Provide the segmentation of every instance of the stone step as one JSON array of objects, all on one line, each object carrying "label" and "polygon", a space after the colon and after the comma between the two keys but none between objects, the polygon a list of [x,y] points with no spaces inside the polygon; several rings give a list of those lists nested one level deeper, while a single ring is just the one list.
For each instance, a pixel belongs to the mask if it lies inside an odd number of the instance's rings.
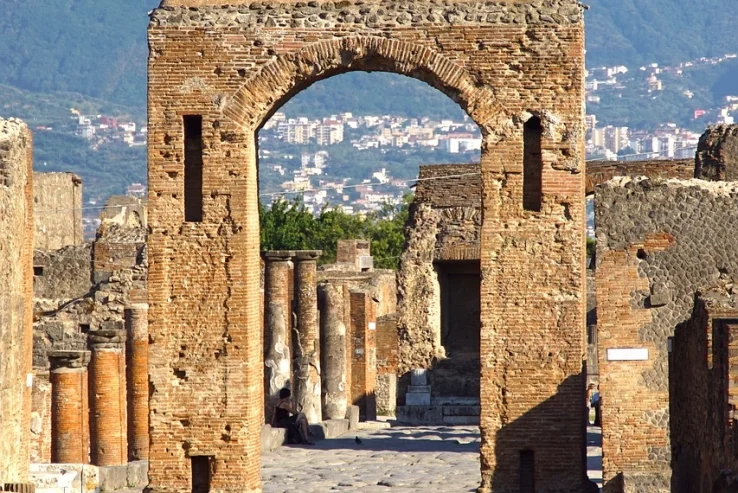
[{"label": "stone step", "polygon": [[468,405],[458,405],[452,406],[444,405],[443,410],[444,419],[448,416],[467,416],[479,418],[480,414],[480,406]]},{"label": "stone step", "polygon": [[448,415],[443,417],[443,423],[451,425],[480,425],[480,419],[479,415],[475,416],[458,416]]}]

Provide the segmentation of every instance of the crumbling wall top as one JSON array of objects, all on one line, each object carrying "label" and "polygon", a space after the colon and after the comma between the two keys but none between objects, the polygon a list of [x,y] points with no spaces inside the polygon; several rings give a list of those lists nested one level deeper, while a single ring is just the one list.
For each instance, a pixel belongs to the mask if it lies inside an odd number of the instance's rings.
[{"label": "crumbling wall top", "polygon": [[481,169],[479,164],[449,164],[447,165],[432,165],[420,167],[418,180],[415,190],[415,201],[430,204],[433,208],[450,207],[472,207],[481,208]]},{"label": "crumbling wall top", "polygon": [[[275,1],[271,2],[220,0],[164,0],[151,16],[152,26],[179,25],[202,25],[224,27],[264,24],[268,27],[285,27],[294,26],[294,20],[308,20],[306,27],[322,28],[343,24],[365,23],[375,27],[396,25],[408,25],[412,22],[445,23],[455,25],[477,25],[484,23],[513,24],[517,25],[532,24],[564,25],[582,23],[582,4],[576,0],[499,0],[492,2],[462,0],[453,2],[442,0],[403,2],[388,0],[365,1],[361,0],[329,1]],[[314,23],[309,17],[315,16]],[[190,12],[195,8],[199,12]]]}]

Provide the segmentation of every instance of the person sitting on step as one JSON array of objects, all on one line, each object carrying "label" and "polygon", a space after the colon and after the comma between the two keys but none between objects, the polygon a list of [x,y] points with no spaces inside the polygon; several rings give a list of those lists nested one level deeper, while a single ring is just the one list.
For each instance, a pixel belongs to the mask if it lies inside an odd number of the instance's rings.
[{"label": "person sitting on step", "polygon": [[287,429],[289,443],[314,445],[314,442],[309,440],[309,429],[306,416],[302,413],[296,411],[293,405],[291,397],[291,391],[287,388],[282,388],[279,392],[279,399],[272,417],[271,425],[275,427]]}]

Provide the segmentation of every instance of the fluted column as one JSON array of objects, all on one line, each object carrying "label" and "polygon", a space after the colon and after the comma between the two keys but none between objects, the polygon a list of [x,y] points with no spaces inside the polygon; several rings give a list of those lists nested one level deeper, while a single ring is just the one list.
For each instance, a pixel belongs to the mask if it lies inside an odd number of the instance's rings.
[{"label": "fluted column", "polygon": [[149,443],[148,420],[148,304],[134,304],[125,310],[127,345],[126,385],[128,394],[127,405],[128,427],[128,460],[148,460]]},{"label": "fluted column", "polygon": [[89,340],[92,352],[91,363],[91,393],[94,397],[91,403],[92,412],[91,419],[91,455],[92,463],[99,466],[121,465],[127,463],[127,428],[126,405],[125,356],[126,334],[124,330],[107,329],[89,332]]},{"label": "fluted column", "polygon": [[264,350],[265,372],[265,419],[268,424],[271,420],[278,397],[279,390],[284,387],[291,387],[290,335],[291,317],[289,286],[290,259],[294,252],[284,251],[270,251],[262,253],[265,263],[265,297]]},{"label": "fluted column", "polygon": [[88,393],[88,365],[90,361],[90,351],[51,351],[49,355],[50,364],[51,402],[51,462],[56,463],[69,463],[88,464],[90,447]]},{"label": "fluted column", "polygon": [[295,258],[295,286],[297,335],[293,339],[293,386],[295,402],[298,410],[304,413],[309,423],[316,423],[322,421],[321,402],[320,359],[320,343],[318,321],[316,276],[317,278],[317,260],[323,252],[320,251],[297,251]]},{"label": "fluted column", "polygon": [[318,291],[320,304],[321,360],[322,410],[324,419],[343,419],[346,415],[348,399],[346,343],[346,326],[343,319],[344,305],[343,290],[342,286],[330,283],[320,285]]}]

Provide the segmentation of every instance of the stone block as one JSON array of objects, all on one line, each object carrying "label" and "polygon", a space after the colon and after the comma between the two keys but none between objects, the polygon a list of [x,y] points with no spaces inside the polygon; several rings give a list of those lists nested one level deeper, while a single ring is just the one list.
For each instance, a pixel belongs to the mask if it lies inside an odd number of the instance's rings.
[{"label": "stone block", "polygon": [[107,466],[99,467],[99,483],[101,491],[113,491],[127,487],[128,475],[128,466],[127,465],[111,466]]},{"label": "stone block", "polygon": [[347,412],[347,418],[349,422],[349,430],[357,429],[359,425],[360,417],[360,410],[358,406],[353,405],[348,407]]},{"label": "stone block", "polygon": [[649,295],[649,307],[653,308],[654,307],[658,307],[666,305],[670,302],[670,294],[667,292],[660,292],[662,293],[657,293]]},{"label": "stone block", "polygon": [[267,424],[261,427],[261,452],[265,453],[273,451],[287,443],[287,430],[283,428],[274,428]]},{"label": "stone block", "polygon": [[412,425],[423,424],[444,424],[442,406],[409,406],[398,406],[396,419],[400,423]]},{"label": "stone block", "polygon": [[145,487],[148,483],[148,461],[133,461],[128,464],[127,473],[127,478],[126,482],[128,487]]},{"label": "stone block", "polygon": [[423,392],[411,391],[409,390],[405,396],[405,406],[429,406],[431,403],[431,395],[430,391]]}]

